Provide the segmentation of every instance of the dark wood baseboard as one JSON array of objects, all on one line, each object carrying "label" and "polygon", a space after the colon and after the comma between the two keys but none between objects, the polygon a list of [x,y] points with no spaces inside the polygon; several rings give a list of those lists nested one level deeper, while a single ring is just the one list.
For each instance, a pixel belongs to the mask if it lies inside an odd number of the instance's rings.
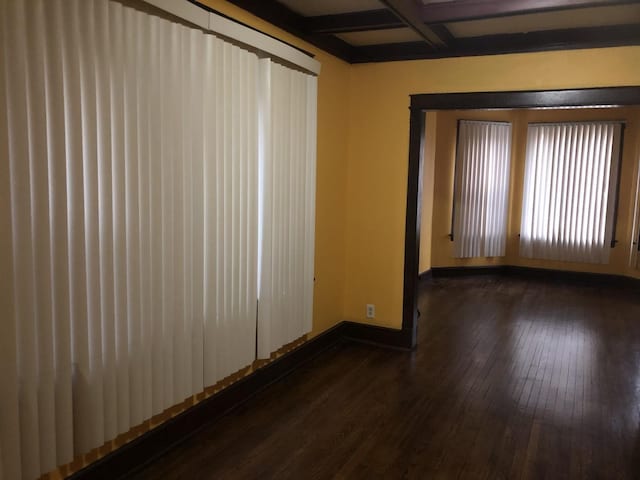
[{"label": "dark wood baseboard", "polygon": [[466,267],[435,267],[431,270],[433,278],[446,277],[454,277],[478,275],[505,275],[539,279],[547,282],[560,283],[571,283],[597,286],[605,284],[615,286],[621,288],[627,288],[640,289],[640,279],[619,275],[549,269],[530,267],[506,265],[500,266]]},{"label": "dark wood baseboard", "polygon": [[433,267],[431,270],[432,278],[468,276],[475,275],[488,275],[505,273],[507,270],[506,266],[498,265],[500,266],[484,266],[462,267]]},{"label": "dark wood baseboard", "polygon": [[413,350],[412,332],[402,329],[398,330],[389,328],[347,321],[343,323],[343,338],[346,340],[371,344],[387,348],[408,351]]},{"label": "dark wood baseboard", "polygon": [[90,479],[111,480],[124,478],[146,466],[167,451],[188,439],[204,427],[213,423],[244,403],[261,391],[328,349],[343,341],[352,341],[368,343],[391,349],[409,350],[411,343],[410,332],[344,321],[257,370],[214,395],[206,399],[86,467],[69,477],[73,480],[85,480]]},{"label": "dark wood baseboard", "polygon": [[432,269],[429,269],[419,274],[419,282],[422,283],[426,283],[432,280],[433,278],[433,273]]},{"label": "dark wood baseboard", "polygon": [[631,288],[635,289],[640,288],[640,279],[619,275],[557,270],[530,267],[508,266],[505,270],[508,275],[540,279],[546,282],[559,283],[569,283],[591,285],[595,286],[602,285],[608,285],[620,288]]}]

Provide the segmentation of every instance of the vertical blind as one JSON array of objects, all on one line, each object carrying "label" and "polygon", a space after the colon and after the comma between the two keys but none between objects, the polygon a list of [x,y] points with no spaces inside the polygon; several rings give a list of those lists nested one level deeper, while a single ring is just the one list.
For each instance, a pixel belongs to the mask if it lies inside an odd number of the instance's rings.
[{"label": "vertical blind", "polygon": [[280,66],[265,58],[263,65],[265,92],[263,99],[266,105],[265,109],[263,146],[260,153],[265,156],[261,166],[262,227],[261,232],[258,328],[258,358],[267,358],[272,352],[310,331],[312,320],[315,205],[315,149],[317,78]]},{"label": "vertical blind", "polygon": [[511,137],[511,124],[500,122],[470,121],[461,120],[458,125],[458,139],[456,155],[456,172],[455,176],[453,236],[454,258],[505,256],[508,213]]},{"label": "vertical blind", "polygon": [[607,263],[613,238],[615,205],[616,197],[622,124],[610,122],[585,122],[581,123],[529,124],[528,133],[520,248],[521,255],[526,257],[578,262]]},{"label": "vertical blind", "polygon": [[[271,303],[271,315],[261,322],[263,356],[310,329],[313,270],[313,235],[315,147],[315,79],[272,63],[269,75],[257,55],[202,32],[109,0],[8,0],[0,3],[0,232],[0,431],[0,478],[35,478],[98,446],[251,363],[256,357],[259,240],[272,243],[262,250],[261,292]],[[259,174],[271,182],[260,190]],[[269,154],[260,156],[260,146],[269,145]],[[261,207],[266,219],[258,220]]]}]

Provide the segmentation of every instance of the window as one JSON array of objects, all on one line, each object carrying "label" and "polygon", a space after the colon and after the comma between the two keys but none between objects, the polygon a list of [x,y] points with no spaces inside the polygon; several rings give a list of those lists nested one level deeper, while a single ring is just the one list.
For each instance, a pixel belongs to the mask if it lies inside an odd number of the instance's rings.
[{"label": "window", "polygon": [[458,127],[458,136],[454,196],[452,239],[454,243],[454,256],[459,258],[505,256],[510,169],[511,124],[502,122],[460,121]]},{"label": "window", "polygon": [[607,263],[615,238],[615,216],[622,131],[622,124],[610,122],[582,122],[578,123],[529,124],[528,133],[521,232],[520,253],[524,257],[578,262]]}]

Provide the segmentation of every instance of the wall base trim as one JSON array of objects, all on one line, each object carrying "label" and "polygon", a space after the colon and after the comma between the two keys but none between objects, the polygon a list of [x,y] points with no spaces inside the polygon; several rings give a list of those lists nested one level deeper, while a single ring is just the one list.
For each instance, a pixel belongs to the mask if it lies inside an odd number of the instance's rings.
[{"label": "wall base trim", "polygon": [[146,466],[174,447],[190,438],[204,427],[214,423],[274,383],[340,342],[349,341],[367,343],[382,347],[403,350],[410,350],[411,337],[406,331],[344,321],[309,340],[303,344],[197,404],[73,474],[69,478],[73,480],[101,479],[110,480],[124,478]]},{"label": "wall base trim", "polygon": [[433,267],[431,270],[432,278],[453,277],[464,276],[502,274],[506,272],[508,267],[501,265],[494,266],[475,266],[453,267]]},{"label": "wall base trim", "polygon": [[390,328],[348,321],[343,322],[343,337],[345,340],[370,344],[387,348],[406,351],[410,351],[414,348],[412,344],[412,332],[404,329],[399,330]]},{"label": "wall base trim", "polygon": [[454,277],[480,275],[507,275],[517,277],[535,278],[550,282],[560,283],[565,282],[589,285],[601,285],[604,283],[622,288],[640,288],[640,279],[621,275],[608,274],[550,269],[508,265],[499,265],[497,266],[463,267],[435,267],[431,269],[433,278]]},{"label": "wall base trim", "polygon": [[432,280],[433,278],[433,272],[432,268],[427,270],[419,274],[419,282],[421,283],[425,282],[426,283]]}]

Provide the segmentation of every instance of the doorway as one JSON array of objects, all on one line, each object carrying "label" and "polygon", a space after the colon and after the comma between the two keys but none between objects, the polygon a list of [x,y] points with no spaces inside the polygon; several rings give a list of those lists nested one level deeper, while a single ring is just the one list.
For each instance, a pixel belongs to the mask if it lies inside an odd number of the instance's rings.
[{"label": "doorway", "polygon": [[405,348],[414,348],[417,342],[419,267],[420,251],[421,217],[424,154],[427,140],[425,135],[426,127],[426,112],[434,110],[507,109],[540,108],[604,107],[640,105],[640,86],[562,90],[488,92],[437,94],[418,94],[410,96],[409,152],[406,213],[402,337]]}]

